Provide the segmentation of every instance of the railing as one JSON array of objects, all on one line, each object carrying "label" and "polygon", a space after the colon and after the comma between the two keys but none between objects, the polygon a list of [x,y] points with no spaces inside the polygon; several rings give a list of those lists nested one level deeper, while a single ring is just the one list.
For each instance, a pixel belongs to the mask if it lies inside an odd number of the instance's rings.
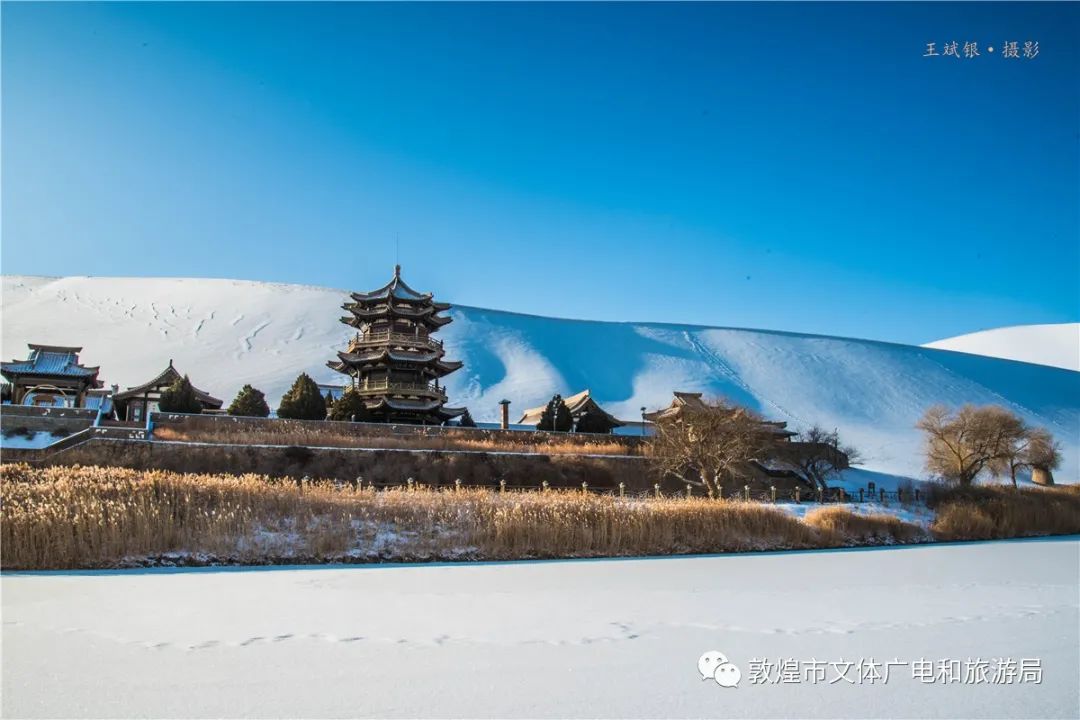
[{"label": "railing", "polygon": [[[586,481],[577,486],[569,485],[552,486],[546,481],[535,484],[509,484],[505,479],[480,483],[467,483],[462,481],[425,483],[407,477],[397,481],[367,480],[362,476],[347,481],[316,479],[306,476],[296,479],[297,484],[308,483],[331,483],[337,486],[350,486],[355,490],[377,491],[410,490],[460,491],[465,489],[525,493],[572,493],[615,496],[638,499],[703,499],[711,497],[701,488],[692,486],[680,491],[661,491],[659,484],[651,489],[629,488],[622,482],[612,485],[593,486]],[[720,502],[730,501],[739,502],[818,504],[867,502],[894,503],[908,505],[925,503],[926,495],[918,490],[878,491],[871,498],[869,492],[851,493],[837,488],[822,492],[812,491],[766,492],[743,490],[713,495],[711,499]]]},{"label": "railing", "polygon": [[377,380],[360,384],[356,388],[361,394],[369,392],[389,392],[399,391],[407,393],[421,392],[445,399],[446,395],[443,389],[426,383],[397,382],[386,380]]},{"label": "railing", "polygon": [[426,336],[420,336],[404,333],[400,333],[388,331],[371,331],[358,335],[353,344],[358,345],[369,343],[375,343],[398,342],[404,344],[428,346],[434,346],[441,349],[443,345],[442,341]]}]

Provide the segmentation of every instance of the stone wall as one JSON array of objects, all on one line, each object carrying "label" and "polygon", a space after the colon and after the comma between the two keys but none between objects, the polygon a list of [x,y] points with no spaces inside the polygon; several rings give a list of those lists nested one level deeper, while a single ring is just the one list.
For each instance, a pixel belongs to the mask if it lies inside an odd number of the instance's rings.
[{"label": "stone wall", "polygon": [[355,438],[390,438],[400,440],[404,443],[410,438],[437,439],[451,443],[455,440],[470,441],[488,441],[511,448],[515,445],[530,445],[539,448],[551,444],[580,446],[583,453],[588,453],[591,445],[618,445],[625,448],[625,454],[640,454],[643,444],[641,437],[604,434],[567,433],[389,424],[236,417],[224,415],[195,415],[156,413],[151,417],[154,428],[168,428],[192,435],[201,440],[213,436],[213,442],[229,442],[229,438],[247,432],[286,434],[293,430],[309,435],[327,434]]},{"label": "stone wall", "polygon": [[299,446],[266,446],[124,440],[96,438],[56,452],[26,451],[15,457],[5,457],[5,461],[26,461],[41,465],[95,465],[193,472],[243,474],[254,473],[272,476],[350,481],[362,475],[365,483],[402,484],[408,478],[430,485],[452,486],[457,478],[467,485],[497,486],[502,478],[512,487],[539,487],[545,479],[551,487],[579,487],[584,480],[594,489],[616,488],[619,482],[625,482],[628,492],[644,491],[652,487],[646,462],[640,457],[580,456],[448,451],[372,450],[349,448],[311,448]]},{"label": "stone wall", "polygon": [[83,408],[70,408],[40,407],[17,405],[3,405],[0,409],[0,431],[6,434],[16,432],[51,432],[60,437],[77,432],[91,426],[97,416],[97,411]]}]

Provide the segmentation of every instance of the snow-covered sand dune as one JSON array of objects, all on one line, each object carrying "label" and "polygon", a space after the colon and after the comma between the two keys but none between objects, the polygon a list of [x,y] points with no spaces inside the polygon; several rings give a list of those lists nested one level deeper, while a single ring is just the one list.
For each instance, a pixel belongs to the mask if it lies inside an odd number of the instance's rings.
[{"label": "snow-covered sand dune", "polygon": [[[954,545],[684,558],[424,566],[359,566],[346,568],[39,573],[3,575],[3,716],[8,717],[934,717],[1074,718],[1080,716],[1077,673],[1080,666],[1080,540],[1073,538]],[[1018,682],[964,682],[965,663],[982,659],[995,668],[999,658],[1039,660],[1042,683]],[[767,683],[752,682],[752,659],[795,660],[801,672],[814,659],[826,667],[824,681],[779,684],[775,667]],[[739,688],[723,688],[698,674],[697,659],[710,649],[722,652],[743,671]],[[913,662],[959,661],[961,675],[953,683],[913,680]],[[856,682],[858,661],[892,664],[888,682]],[[835,680],[846,667],[849,680]]]},{"label": "snow-covered sand dune", "polygon": [[926,344],[926,347],[942,349],[1045,365],[1076,371],[1080,371],[1080,323],[1061,323],[997,328],[953,337]]},{"label": "snow-covered sand dune", "polygon": [[[615,323],[555,319],[457,306],[451,312],[455,321],[442,331],[450,358],[464,360],[465,367],[447,378],[452,404],[466,404],[478,420],[496,420],[499,399],[511,399],[513,413],[543,403],[554,393],[587,389],[620,418],[637,419],[642,405],[652,409],[667,405],[674,389],[725,395],[797,428],[813,422],[839,430],[846,440],[863,449],[868,469],[916,477],[921,473],[920,436],[913,426],[926,407],[934,403],[999,403],[1014,409],[1032,423],[1050,428],[1064,444],[1066,462],[1056,477],[1074,483],[1080,473],[1080,372],[939,350],[869,341],[778,332],[649,323]],[[324,383],[341,377],[324,366],[347,341],[351,330],[338,321],[347,291],[305,286],[221,280],[5,276],[2,293],[4,359],[24,356],[27,342],[82,345],[84,362],[102,366],[102,379],[126,387],[152,379],[171,359],[200,387],[229,400],[244,382],[263,389],[273,405],[301,370]]]}]

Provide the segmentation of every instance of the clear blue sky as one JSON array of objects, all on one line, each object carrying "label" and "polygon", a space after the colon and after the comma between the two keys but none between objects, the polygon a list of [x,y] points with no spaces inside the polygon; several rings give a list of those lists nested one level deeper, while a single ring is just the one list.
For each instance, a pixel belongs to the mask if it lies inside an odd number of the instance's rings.
[{"label": "clear blue sky", "polygon": [[[396,236],[407,280],[452,302],[554,316],[746,326],[918,342],[994,326],[1080,320],[1080,8],[1075,4],[432,4],[4,4],[2,13],[3,273],[225,277],[368,289],[385,281],[393,270]],[[928,41],[940,51],[951,40],[978,42],[980,58],[922,57]],[[1003,59],[1002,42],[1038,41],[1036,58]]]}]

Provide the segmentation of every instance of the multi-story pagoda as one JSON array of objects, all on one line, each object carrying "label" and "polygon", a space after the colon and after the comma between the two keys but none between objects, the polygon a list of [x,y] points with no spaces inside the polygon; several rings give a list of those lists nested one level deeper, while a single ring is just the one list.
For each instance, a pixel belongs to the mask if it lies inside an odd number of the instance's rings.
[{"label": "multi-story pagoda", "polygon": [[465,408],[444,408],[447,398],[439,379],[461,367],[463,363],[444,360],[444,344],[431,335],[450,322],[452,318],[438,314],[449,309],[451,305],[434,301],[431,293],[417,293],[402,280],[399,264],[391,281],[379,289],[366,293],[351,293],[352,301],[342,305],[351,315],[341,318],[342,322],[359,330],[345,352],[338,352],[338,360],[327,363],[330,368],[350,376],[352,385],[364,398],[372,419],[384,422],[424,424],[441,424],[462,414]]}]

